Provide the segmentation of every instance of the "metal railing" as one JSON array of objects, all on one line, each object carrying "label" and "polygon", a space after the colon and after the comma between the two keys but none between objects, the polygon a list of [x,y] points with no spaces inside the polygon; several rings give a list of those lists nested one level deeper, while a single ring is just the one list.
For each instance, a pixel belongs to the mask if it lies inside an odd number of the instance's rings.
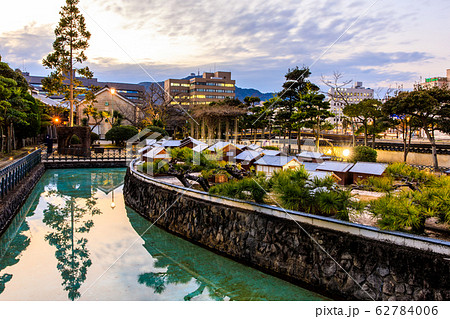
[{"label": "metal railing", "polygon": [[116,161],[127,161],[127,150],[120,148],[92,148],[91,152],[89,157],[78,156],[74,155],[64,155],[54,152],[51,154],[47,154],[45,151],[42,156],[42,160],[44,163],[59,162],[96,162],[109,161],[107,162]]},{"label": "metal railing", "polygon": [[2,198],[8,194],[35,166],[41,162],[41,151],[39,148],[21,159],[5,167],[0,170],[0,198]]}]

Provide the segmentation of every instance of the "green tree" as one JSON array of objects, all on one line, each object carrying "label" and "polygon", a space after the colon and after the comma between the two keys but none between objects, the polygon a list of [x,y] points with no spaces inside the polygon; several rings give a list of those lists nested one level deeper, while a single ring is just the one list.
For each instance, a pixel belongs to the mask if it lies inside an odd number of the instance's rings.
[{"label": "green tree", "polygon": [[282,91],[278,93],[276,102],[273,107],[277,109],[276,116],[276,120],[278,124],[283,130],[287,130],[289,141],[288,152],[291,153],[291,146],[290,142],[293,130],[297,128],[298,132],[298,135],[300,135],[301,126],[298,125],[297,120],[293,115],[296,111],[296,103],[300,101],[301,95],[308,92],[310,90],[317,91],[319,88],[314,84],[307,80],[311,73],[307,67],[298,68],[298,66],[294,69],[288,69],[288,72],[285,76],[285,81],[282,86],[283,87]]},{"label": "green tree", "polygon": [[[374,99],[366,99],[356,104],[350,104],[345,106],[343,110],[344,114],[349,117],[356,118],[360,121],[364,129],[364,145],[367,146],[368,138],[368,133],[370,125],[375,126],[378,121],[382,116],[381,109],[381,102]],[[374,145],[374,138],[373,143]]]},{"label": "green tree", "polygon": [[[405,116],[413,124],[424,131],[432,147],[433,164],[436,169],[439,169],[437,155],[435,133],[437,131],[450,132],[450,91],[447,87],[441,88],[436,87],[431,89],[425,89],[419,88],[411,92],[407,92],[403,93],[397,102]],[[389,113],[394,111],[385,107],[385,111]]]},{"label": "green tree", "polygon": [[116,126],[112,128],[105,134],[105,139],[108,140],[112,141],[117,145],[123,145],[125,141],[126,141],[138,133],[138,129],[132,126]]},{"label": "green tree", "polygon": [[39,132],[41,124],[42,103],[32,97],[28,92],[28,85],[26,80],[20,72],[12,70],[7,63],[0,62],[0,121],[1,135],[7,137],[5,142],[2,137],[0,140],[2,151],[10,152],[11,150],[16,148],[17,141],[27,137],[35,137]]},{"label": "green tree", "polygon": [[377,151],[367,146],[356,146],[353,151],[352,162],[356,162],[360,161],[365,162],[376,162],[377,158]]},{"label": "green tree", "polygon": [[15,148],[14,144],[15,139],[14,134],[14,125],[21,124],[28,125],[27,118],[27,112],[29,109],[29,101],[25,99],[21,88],[17,86],[17,82],[12,79],[0,76],[0,116],[1,134],[6,136],[6,143],[2,143],[2,151],[11,152],[11,150]]},{"label": "green tree", "polygon": [[93,74],[87,66],[83,68],[73,68],[76,63],[82,63],[87,60],[84,52],[89,46],[88,41],[91,35],[86,28],[85,20],[77,6],[80,0],[66,0],[66,5],[62,7],[60,14],[61,18],[58,25],[54,31],[56,38],[53,44],[54,51],[48,55],[43,61],[43,65],[48,68],[54,70],[49,77],[45,78],[42,82],[44,89],[52,94],[64,94],[69,101],[70,105],[69,120],[69,125],[73,126],[73,118],[74,98],[86,91],[76,89],[83,83],[75,78],[76,74],[88,78],[92,78]]},{"label": "green tree", "polygon": [[407,104],[405,103],[405,99],[409,92],[397,92],[395,96],[390,98],[382,106],[382,111],[385,115],[390,116],[390,126],[397,130],[397,132],[401,134],[403,143],[403,159],[405,163],[410,149],[411,140],[413,132],[418,127],[416,118],[411,119],[411,115],[409,114]]},{"label": "green tree", "polygon": [[300,131],[301,126],[313,129],[315,137],[316,150],[319,151],[320,133],[321,129],[330,125],[326,120],[326,119],[335,115],[328,110],[330,109],[329,102],[325,101],[325,95],[318,93],[318,90],[311,89],[307,92],[299,95],[300,100],[296,104],[297,111],[292,115],[292,119],[295,120],[295,126]]}]

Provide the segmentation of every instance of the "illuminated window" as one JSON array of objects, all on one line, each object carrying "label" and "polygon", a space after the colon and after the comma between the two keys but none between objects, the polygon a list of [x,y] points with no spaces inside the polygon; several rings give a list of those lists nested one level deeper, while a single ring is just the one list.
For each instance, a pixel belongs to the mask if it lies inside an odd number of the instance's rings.
[{"label": "illuminated window", "polygon": [[226,87],[234,87],[234,84],[225,84]]},{"label": "illuminated window", "polygon": [[180,83],[171,83],[171,86],[180,86]]}]

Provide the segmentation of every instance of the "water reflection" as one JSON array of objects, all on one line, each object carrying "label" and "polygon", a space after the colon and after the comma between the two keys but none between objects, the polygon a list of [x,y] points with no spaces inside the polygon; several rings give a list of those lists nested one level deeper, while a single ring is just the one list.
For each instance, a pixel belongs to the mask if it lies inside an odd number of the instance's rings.
[{"label": "water reflection", "polygon": [[192,287],[186,283],[195,283],[194,288],[185,290],[184,300],[206,299],[213,300],[322,300],[323,297],[291,284],[211,252],[178,237],[172,235],[154,226],[148,229],[150,223],[138,215],[132,210],[127,208],[127,215],[131,225],[144,241],[143,246],[155,260],[154,265],[155,271],[138,274],[137,281],[149,288],[155,293],[162,294],[171,286],[179,286]]},{"label": "water reflection", "polygon": [[[38,183],[23,208],[0,239],[0,299],[11,300],[222,300],[323,300],[321,296],[218,255],[155,227],[148,228],[152,223],[124,205],[122,191],[125,169],[82,169],[77,170],[49,170]],[[136,244],[142,240],[142,245]]]},{"label": "water reflection", "polygon": [[56,248],[55,256],[57,260],[57,268],[60,273],[63,280],[62,285],[67,292],[69,299],[74,300],[80,297],[79,290],[82,284],[86,279],[87,270],[92,264],[87,246],[88,240],[78,235],[88,233],[94,225],[93,219],[85,219],[102,213],[99,209],[95,207],[97,200],[93,197],[86,199],[83,206],[78,203],[74,197],[68,197],[57,191],[50,191],[47,196],[55,198],[61,198],[64,202],[64,206],[50,203],[44,211],[44,215],[43,222],[54,231],[47,234],[45,239],[48,243]]},{"label": "water reflection", "polygon": [[[31,240],[28,234],[30,229],[28,224],[25,220],[27,216],[29,217],[33,216],[37,205],[36,199],[31,201],[27,201],[22,207],[17,215],[13,219],[8,228],[0,239],[0,295],[4,292],[7,283],[11,281],[14,275],[6,272],[2,273],[3,270],[18,263],[20,259],[21,254],[27,249],[30,244]],[[35,199],[42,190],[42,188],[36,187],[30,195],[30,197]]]}]

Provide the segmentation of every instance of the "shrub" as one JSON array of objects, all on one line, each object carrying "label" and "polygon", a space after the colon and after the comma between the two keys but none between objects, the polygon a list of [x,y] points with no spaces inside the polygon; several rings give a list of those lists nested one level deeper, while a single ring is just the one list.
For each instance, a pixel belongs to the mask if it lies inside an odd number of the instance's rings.
[{"label": "shrub", "polygon": [[252,200],[258,203],[263,203],[266,196],[267,184],[266,180],[264,176],[261,175],[256,177],[250,178],[245,178],[241,180],[232,180],[229,182],[216,185],[210,188],[209,193],[228,197],[233,198],[245,200]]},{"label": "shrub", "polygon": [[165,129],[161,127],[152,125],[145,127],[152,132],[160,133],[160,134],[164,136],[168,136],[169,135]]},{"label": "shrub", "polygon": [[377,151],[367,146],[356,146],[353,151],[352,162],[356,162],[360,161],[365,162],[376,162],[377,158]]},{"label": "shrub", "polygon": [[114,144],[119,145],[123,145],[125,141],[126,141],[131,138],[138,133],[138,130],[133,126],[118,126],[111,128],[105,135],[105,139],[112,141],[113,141]]},{"label": "shrub", "polygon": [[100,139],[99,135],[93,132],[91,132],[90,135],[91,144],[92,144],[96,141]]},{"label": "shrub", "polygon": [[279,149],[279,147],[275,146],[262,146],[262,149],[269,150],[274,150],[278,151]]},{"label": "shrub", "polygon": [[183,148],[175,148],[171,149],[170,154],[172,159],[176,159],[179,161],[190,163],[192,163],[193,159],[193,150],[189,148],[185,147]]},{"label": "shrub", "polygon": [[349,221],[349,209],[354,207],[354,202],[351,201],[351,195],[349,190],[344,190],[337,186],[331,177],[321,179],[317,177],[309,181],[309,175],[307,171],[303,169],[280,171],[276,172],[268,183],[273,185],[273,189],[280,199],[283,208],[301,211],[308,213],[326,216],[334,216],[339,219]]},{"label": "shrub", "polygon": [[357,184],[363,186],[367,190],[379,192],[390,192],[394,190],[394,178],[390,176],[377,177],[373,176],[369,176],[368,178],[358,181]]},{"label": "shrub", "polygon": [[71,137],[70,144],[74,145],[72,144],[81,144],[81,140],[80,139],[77,135],[74,135]]},{"label": "shrub", "polygon": [[369,211],[379,218],[378,224],[381,228],[391,230],[407,231],[419,234],[424,233],[426,219],[433,216],[438,218],[439,222],[450,224],[450,177],[446,176],[437,177],[425,171],[421,171],[404,163],[397,163],[389,166],[387,172],[390,179],[397,178],[418,182],[419,189],[415,190],[404,190],[397,195],[389,194],[377,200],[370,202]]},{"label": "shrub", "polygon": [[415,203],[414,198],[414,194],[411,192],[402,192],[399,196],[387,195],[377,200],[370,202],[369,209],[370,212],[380,219],[378,220],[378,224],[382,229],[402,231],[409,231],[413,233],[420,234],[424,233],[425,222],[426,218],[430,216],[422,210],[420,206]]},{"label": "shrub", "polygon": [[393,163],[386,168],[386,173],[387,175],[397,179],[404,179],[406,178],[411,181],[417,181],[423,183],[430,183],[437,179],[433,174],[428,172],[411,166],[405,163]]},{"label": "shrub", "polygon": [[143,172],[145,173],[152,174],[166,174],[169,168],[166,162],[162,162],[162,160],[155,160],[155,161],[143,163],[138,169]]}]

